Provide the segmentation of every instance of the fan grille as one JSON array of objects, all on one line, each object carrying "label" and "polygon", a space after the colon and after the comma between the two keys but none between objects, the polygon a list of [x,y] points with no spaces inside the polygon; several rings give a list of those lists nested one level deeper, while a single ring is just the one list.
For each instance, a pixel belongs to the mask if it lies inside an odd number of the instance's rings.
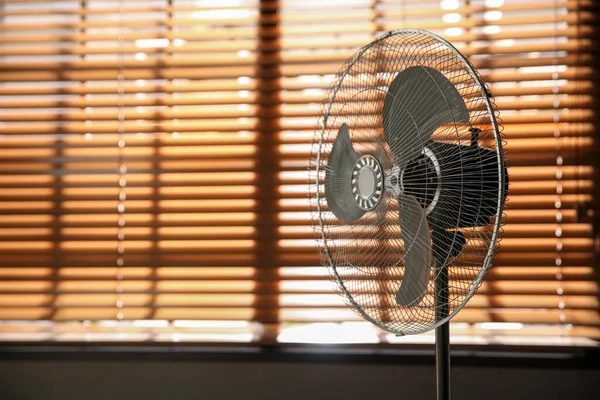
[{"label": "fan grille", "polygon": [[[328,267],[337,289],[355,311],[384,330],[398,334],[415,334],[430,330],[452,317],[475,292],[488,268],[499,236],[504,195],[503,156],[501,136],[496,120],[496,111],[487,89],[469,63],[447,42],[428,32],[416,30],[401,30],[386,34],[363,48],[343,64],[327,96],[311,148],[309,193],[313,227],[323,264]],[[436,273],[447,273],[449,288],[448,302],[444,305],[450,314],[440,319],[434,300],[434,275],[437,271],[432,264],[427,293],[417,306],[405,307],[398,305],[395,300],[404,272],[405,245],[399,222],[399,204],[395,196],[387,190],[377,206],[352,223],[343,223],[329,209],[324,194],[324,183],[329,152],[342,124],[347,124],[353,147],[358,155],[370,154],[375,156],[387,174],[394,168],[394,155],[385,140],[383,132],[382,110],[388,88],[398,73],[413,66],[430,67],[442,73],[462,95],[470,115],[468,123],[447,124],[436,129],[431,138],[443,150],[436,152],[440,163],[453,169],[444,171],[447,180],[455,181],[463,187],[470,177],[463,173],[463,167],[475,175],[497,174],[493,185],[468,186],[469,193],[450,193],[452,185],[443,187],[441,195],[456,197],[458,208],[463,207],[476,220],[485,220],[478,225],[444,230],[451,236],[459,232],[465,237],[466,243],[459,256],[447,258],[447,248],[433,246],[432,259],[447,260],[447,267]],[[407,186],[416,186],[413,196],[422,204],[430,204],[436,188],[435,180],[412,171],[405,177]],[[453,223],[444,216],[428,220],[430,230],[445,229]],[[495,218],[484,217],[481,202],[472,199],[491,198]],[[427,93],[422,93],[417,82],[409,87],[417,101],[427,104]],[[443,145],[464,145],[465,151],[445,151]],[[466,152],[468,146],[491,150],[483,157],[481,152]],[[478,138],[473,136],[471,128],[480,129]],[[432,243],[414,243],[413,246],[430,246]],[[402,132],[410,137],[412,130],[408,127]],[[431,174],[430,164],[421,174]]]}]

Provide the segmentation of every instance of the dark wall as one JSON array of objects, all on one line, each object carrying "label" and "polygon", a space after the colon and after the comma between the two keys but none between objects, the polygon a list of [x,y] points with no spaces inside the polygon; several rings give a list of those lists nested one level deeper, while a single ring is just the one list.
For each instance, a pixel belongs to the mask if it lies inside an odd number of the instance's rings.
[{"label": "dark wall", "polygon": [[[429,365],[416,365],[361,363],[227,361],[126,359],[128,360],[44,360],[0,360],[0,399],[75,399],[79,400],[136,399],[278,399],[358,399],[363,400],[386,399],[435,399],[434,368]],[[561,367],[476,366],[456,365],[452,369],[453,398],[462,400],[477,399],[600,399],[600,374],[598,369]]]}]

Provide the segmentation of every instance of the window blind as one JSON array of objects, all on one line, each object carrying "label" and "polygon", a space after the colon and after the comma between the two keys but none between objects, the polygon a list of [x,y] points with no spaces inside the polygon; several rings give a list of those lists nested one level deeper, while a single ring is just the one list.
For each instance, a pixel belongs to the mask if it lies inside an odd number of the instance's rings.
[{"label": "window blind", "polygon": [[0,8],[0,252],[0,341],[240,341],[256,343],[323,341],[385,343],[432,340],[432,336],[396,339],[364,323],[335,294],[313,244],[307,192],[309,150],[322,100],[342,62],[385,31],[404,28],[428,29],[448,39],[474,63],[490,86],[503,120],[511,183],[503,242],[481,289],[451,323],[455,340],[469,342],[588,344],[600,339],[597,210],[597,136],[597,92],[598,7],[592,0],[491,0],[393,1],[155,0],[87,1],[5,1]]}]

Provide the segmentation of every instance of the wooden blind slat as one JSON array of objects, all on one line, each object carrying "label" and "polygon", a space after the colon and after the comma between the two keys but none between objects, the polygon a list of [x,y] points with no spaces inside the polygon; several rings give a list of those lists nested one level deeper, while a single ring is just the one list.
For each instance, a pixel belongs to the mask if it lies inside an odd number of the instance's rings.
[{"label": "wooden blind slat", "polygon": [[[69,9],[54,9],[50,10],[28,9],[1,10],[0,16],[31,15],[43,15],[50,13],[54,15],[63,14],[89,15],[92,14],[118,14],[122,9],[114,7],[103,7],[96,9],[91,9],[87,8],[83,9],[74,7]],[[170,13],[202,10],[207,11],[216,9],[223,10],[221,9],[235,10],[244,8],[227,5],[214,6],[201,5],[197,6],[169,5],[165,3],[163,6],[139,7],[128,6],[122,10],[129,14],[138,13],[151,13],[153,12]],[[502,9],[508,11],[517,11],[546,10],[550,8],[547,2],[533,2],[525,4],[521,3],[503,5]],[[571,10],[576,10],[580,7],[587,8],[595,6],[593,0],[583,0],[579,2],[575,0],[559,1],[556,5]],[[441,12],[439,7],[423,6],[421,8],[415,9],[409,9],[405,12],[407,16],[422,16]],[[491,8],[484,6],[464,6],[456,8],[458,13],[467,14],[486,11]],[[286,5],[285,10],[298,12],[304,9],[317,9],[316,6],[310,3],[293,3]],[[336,8],[336,5],[320,4],[317,5],[322,9]],[[424,4],[416,0],[407,0],[405,4]],[[276,5],[268,3],[265,9],[276,10]],[[32,3],[44,3],[44,1],[32,1]],[[342,14],[350,12],[342,10]],[[20,1],[12,2],[14,3],[27,2]]]}]

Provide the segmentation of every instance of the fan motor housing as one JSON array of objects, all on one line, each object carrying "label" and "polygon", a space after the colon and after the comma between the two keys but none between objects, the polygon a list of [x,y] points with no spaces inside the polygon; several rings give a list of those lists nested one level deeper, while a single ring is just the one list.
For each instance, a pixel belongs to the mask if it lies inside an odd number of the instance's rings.
[{"label": "fan motor housing", "polygon": [[409,194],[415,197],[427,215],[431,213],[439,201],[441,192],[441,173],[440,164],[434,152],[428,147],[424,147],[420,155],[416,158],[409,161],[401,172],[399,181],[401,193]]},{"label": "fan motor housing", "polygon": [[[489,149],[479,147],[475,145],[464,145],[431,141],[420,158],[409,162],[403,174],[421,175],[421,180],[413,181],[421,185],[409,184],[403,185],[405,193],[415,196],[427,210],[428,218],[435,222],[435,226],[441,229],[461,228],[488,225],[491,217],[495,215],[498,208],[498,189],[500,176],[497,153]],[[504,182],[509,182],[505,167],[502,172],[505,176]],[[428,151],[432,154],[424,158]]]}]

